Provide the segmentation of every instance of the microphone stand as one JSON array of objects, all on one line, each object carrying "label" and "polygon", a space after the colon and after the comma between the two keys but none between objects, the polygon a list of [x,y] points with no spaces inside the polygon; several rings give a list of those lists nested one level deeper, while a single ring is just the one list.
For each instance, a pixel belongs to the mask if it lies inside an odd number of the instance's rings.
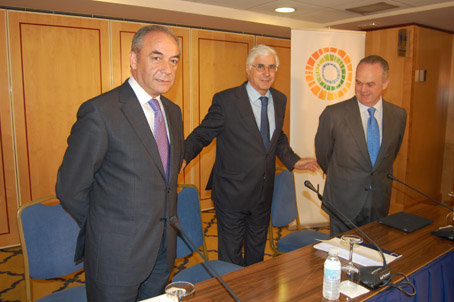
[{"label": "microphone stand", "polygon": [[206,266],[209,270],[218,280],[224,287],[228,292],[234,299],[236,302],[240,302],[239,298],[238,298],[232,290],[226,283],[213,267],[209,264],[208,260],[199,250],[193,242],[182,228],[178,220],[175,216],[173,216],[169,218],[169,222],[171,226],[175,228],[189,244],[191,246],[192,250],[197,252],[202,258],[203,259]]},{"label": "microphone stand", "polygon": [[[392,180],[400,183],[432,201],[441,206],[445,208],[446,208],[452,212],[451,215],[454,215],[454,209],[443,203],[422,192],[415,188],[402,181],[391,174],[387,174],[387,177]],[[454,241],[454,226],[452,225],[446,225],[448,226],[440,227],[434,231],[432,231],[432,234],[442,238],[446,238],[450,240]]]},{"label": "microphone stand", "polygon": [[328,205],[331,210],[333,210],[358,231],[362,235],[377,248],[381,256],[383,264],[382,266],[376,266],[364,267],[360,268],[360,275],[359,277],[361,282],[370,288],[375,289],[384,283],[387,283],[391,276],[391,270],[388,266],[383,252],[376,242],[373,240],[362,230],[340,211],[333,205],[327,201],[323,201],[323,196],[319,192],[319,190],[315,188],[309,180],[304,181],[304,185],[312,191],[315,192],[320,200],[321,201]]},{"label": "microphone stand", "polygon": [[391,174],[387,174],[387,177],[392,180],[400,183],[416,192],[425,197],[438,204],[439,205],[448,209],[451,211],[454,211],[453,208],[452,208],[445,204],[435,199],[428,195],[409,185],[405,183]]}]

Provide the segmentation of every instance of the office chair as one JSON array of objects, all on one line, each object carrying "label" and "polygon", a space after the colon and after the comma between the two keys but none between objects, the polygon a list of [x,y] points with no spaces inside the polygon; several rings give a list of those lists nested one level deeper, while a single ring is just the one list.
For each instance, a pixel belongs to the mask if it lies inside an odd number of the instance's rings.
[{"label": "office chair", "polygon": [[[27,301],[32,301],[31,284],[30,279],[49,279],[64,276],[82,269],[83,263],[75,264],[74,259],[74,254],[76,242],[79,231],[79,227],[70,215],[64,210],[60,204],[54,205],[42,205],[43,202],[56,199],[56,196],[49,196],[28,203],[20,207],[17,214],[17,219],[24,262],[26,291]],[[87,301],[85,288],[85,284],[58,291],[36,301],[43,302],[51,302],[55,301],[76,302]]]},{"label": "office chair", "polygon": [[[178,193],[177,214],[181,226],[197,247],[202,248],[202,253],[208,260],[208,256],[202,227],[199,200],[199,194],[197,188],[192,185],[177,185],[183,189]],[[187,281],[193,283],[200,282],[215,277],[207,268],[204,263],[199,263],[183,270],[178,273],[173,277],[172,281]],[[210,264],[219,275],[221,275],[243,268],[242,266],[218,260],[209,260]],[[184,240],[178,235],[176,257],[181,258],[193,254],[192,247]]]},{"label": "office chair", "polygon": [[[280,255],[317,242],[321,240],[329,239],[329,234],[324,233],[311,230],[300,230],[298,211],[296,200],[294,177],[290,171],[286,170],[282,170],[282,172],[276,173],[274,187],[271,212],[271,218],[269,228],[269,242],[275,256]],[[288,225],[296,219],[297,231],[291,233],[278,240],[276,245],[273,231],[273,227],[283,227]]]}]

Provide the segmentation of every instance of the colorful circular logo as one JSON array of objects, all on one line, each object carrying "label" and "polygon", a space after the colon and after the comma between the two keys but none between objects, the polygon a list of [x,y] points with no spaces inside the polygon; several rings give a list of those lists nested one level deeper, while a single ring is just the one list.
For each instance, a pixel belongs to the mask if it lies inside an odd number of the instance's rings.
[{"label": "colorful circular logo", "polygon": [[345,51],[341,49],[330,47],[322,48],[314,52],[309,58],[306,65],[305,74],[307,84],[316,97],[323,100],[336,100],[346,94],[352,86],[352,80],[353,76],[351,59]]}]

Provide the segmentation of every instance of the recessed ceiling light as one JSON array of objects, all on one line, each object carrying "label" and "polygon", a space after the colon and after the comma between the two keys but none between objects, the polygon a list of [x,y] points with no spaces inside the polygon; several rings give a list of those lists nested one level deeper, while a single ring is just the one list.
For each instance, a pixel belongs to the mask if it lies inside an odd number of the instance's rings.
[{"label": "recessed ceiling light", "polygon": [[276,8],[275,11],[281,13],[290,13],[295,11],[295,9],[291,7],[279,7],[281,8]]}]

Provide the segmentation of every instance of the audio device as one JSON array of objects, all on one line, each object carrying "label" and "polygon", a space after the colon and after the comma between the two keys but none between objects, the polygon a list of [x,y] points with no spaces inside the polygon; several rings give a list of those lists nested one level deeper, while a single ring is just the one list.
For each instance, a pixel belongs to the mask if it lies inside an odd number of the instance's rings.
[{"label": "audio device", "polygon": [[366,286],[371,289],[375,289],[389,282],[391,277],[391,270],[388,266],[382,250],[381,249],[374,240],[373,240],[363,231],[325,198],[323,201],[323,196],[319,192],[319,190],[315,188],[309,180],[304,181],[305,186],[317,194],[318,198],[331,210],[338,214],[342,219],[352,226],[363,236],[376,247],[382,258],[383,266],[373,266],[361,267],[359,270],[359,281]]},{"label": "audio device", "polygon": [[[451,215],[454,215],[454,209],[443,203],[435,199],[415,188],[402,181],[391,174],[387,174],[387,177],[392,180],[400,183],[416,192],[432,201],[441,206],[446,208],[452,212]],[[449,225],[438,228],[437,230],[432,231],[433,236],[434,235],[454,241],[454,226],[452,225]]]}]

